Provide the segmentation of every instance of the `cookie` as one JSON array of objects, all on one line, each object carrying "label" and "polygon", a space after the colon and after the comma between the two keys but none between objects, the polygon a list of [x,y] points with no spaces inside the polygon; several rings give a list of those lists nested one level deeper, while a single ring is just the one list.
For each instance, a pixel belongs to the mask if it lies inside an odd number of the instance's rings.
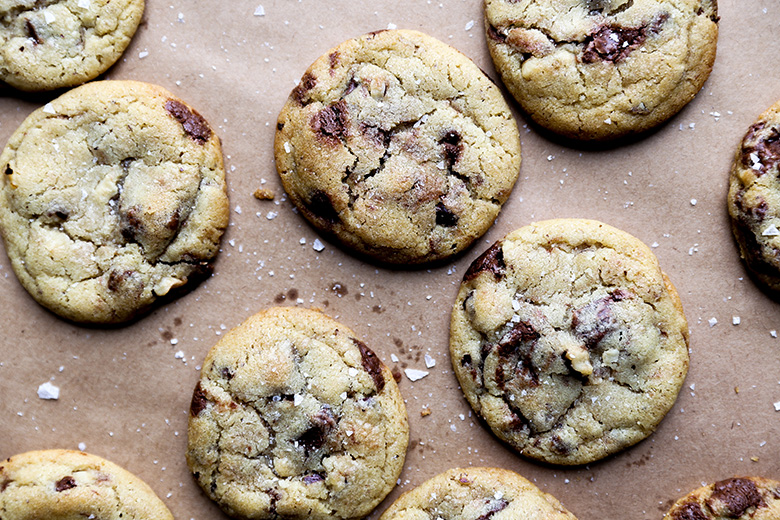
[{"label": "cookie", "polygon": [[27,91],[37,91],[76,86],[95,78],[114,64],[128,46],[141,20],[144,8],[144,0],[6,0],[0,4],[0,79],[15,88]]},{"label": "cookie", "polygon": [[67,319],[87,323],[119,323],[130,319],[151,306],[159,298],[209,272],[228,221],[228,204],[221,148],[218,137],[196,111],[161,87],[133,81],[92,82],[70,91],[30,115],[15,132],[0,156],[0,230],[14,271],[25,289],[41,304]]},{"label": "cookie", "polygon": [[780,518],[780,482],[758,477],[743,477],[727,479],[698,489],[676,502],[662,520],[775,520]]},{"label": "cookie", "polygon": [[780,291],[780,200],[780,105],[779,101],[763,113],[747,132],[737,152],[731,171],[728,198],[728,206],[732,227],[742,258],[755,279],[772,291]]},{"label": "cookie", "polygon": [[483,0],[488,47],[493,61],[505,84],[527,114],[539,125],[566,137],[585,140],[609,140],[645,131],[669,119],[693,99],[710,74],[715,57],[718,32],[717,1],[711,0]]},{"label": "cookie", "polygon": [[417,264],[446,258],[464,249],[492,225],[520,173],[520,143],[516,123],[500,91],[474,63],[458,51],[423,33],[405,30],[389,30],[365,35],[342,43],[315,61],[290,95],[279,116],[275,142],[276,166],[285,190],[302,214],[318,229],[336,238],[350,248],[382,262],[397,264]]},{"label": "cookie", "polygon": [[0,510],[3,520],[33,520],[44,519],[83,520],[88,518],[142,520],[173,520],[172,514],[149,486],[136,476],[113,463],[98,456],[76,451],[53,449],[22,453],[0,462]]},{"label": "cookie", "polygon": [[634,444],[651,434],[675,401],[688,369],[688,328],[677,292],[662,270],[650,249],[631,235],[597,221],[573,219],[543,221],[516,230],[489,248],[466,271],[451,317],[450,351],[454,370],[469,403],[499,437],[524,456],[555,464],[570,465],[590,463]]},{"label": "cookie", "polygon": [[561,503],[551,495],[543,492],[517,473],[499,468],[469,468],[465,469],[452,469],[434,477],[401,496],[381,515],[380,520],[436,520],[440,519],[455,520],[519,519],[528,520],[576,520],[575,516],[565,509]]},{"label": "cookie", "polygon": [[223,337],[208,354],[191,400],[187,462],[200,486],[226,513],[237,518],[268,519],[279,518],[347,519],[366,516],[393,489],[403,467],[409,435],[405,406],[393,376],[374,353],[347,328],[316,310],[276,307],[258,313]]}]

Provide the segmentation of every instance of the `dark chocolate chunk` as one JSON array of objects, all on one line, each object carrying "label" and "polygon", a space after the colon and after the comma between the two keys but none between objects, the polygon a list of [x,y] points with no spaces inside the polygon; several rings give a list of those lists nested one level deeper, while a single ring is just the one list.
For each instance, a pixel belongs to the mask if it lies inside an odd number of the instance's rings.
[{"label": "dark chocolate chunk", "polygon": [[497,281],[502,280],[506,267],[503,256],[502,241],[497,241],[486,251],[471,264],[464,275],[464,282],[470,281],[476,278],[481,272],[486,271],[491,272]]},{"label": "dark chocolate chunk", "polygon": [[752,480],[739,478],[733,478],[714,483],[713,492],[706,502],[708,506],[715,511],[719,510],[717,502],[721,503],[725,507],[727,516],[731,518],[740,518],[750,507],[759,507],[765,504],[763,499],[758,489]]},{"label": "dark chocolate chunk", "polygon": [[461,142],[462,140],[461,136],[456,130],[450,130],[439,140],[439,144],[443,145],[445,160],[450,166],[457,162],[462,152],[463,146]]},{"label": "dark chocolate chunk", "polygon": [[[780,160],[780,129],[776,127],[772,127],[765,131],[765,123],[761,122],[753,125],[743,140],[742,155],[742,163],[746,168],[750,168],[757,176],[761,176],[772,168],[776,168]],[[747,144],[755,140],[755,145]]]},{"label": "dark chocolate chunk", "polygon": [[695,502],[686,502],[671,510],[671,516],[673,520],[708,520],[708,516],[703,512],[701,506]]},{"label": "dark chocolate chunk", "polygon": [[435,208],[436,212],[435,220],[437,225],[445,227],[452,227],[457,225],[459,217],[448,208],[441,202],[438,202]]},{"label": "dark chocolate chunk", "polygon": [[326,438],[329,433],[338,423],[329,406],[325,405],[311,419],[312,426],[301,435],[297,440],[298,444],[303,447],[306,456],[319,449],[324,445]]},{"label": "dark chocolate chunk", "polygon": [[168,113],[181,124],[186,134],[199,144],[203,145],[210,139],[212,132],[207,122],[202,116],[179,101],[170,98],[165,104],[165,108]]},{"label": "dark chocolate chunk", "polygon": [[668,18],[668,14],[662,13],[654,18],[652,22],[640,27],[624,27],[616,25],[603,25],[595,31],[588,35],[584,42],[585,46],[582,55],[582,62],[587,63],[593,63],[597,61],[605,61],[617,63],[623,60],[634,50],[644,44],[648,36],[657,34]]},{"label": "dark chocolate chunk", "polygon": [[43,41],[40,37],[35,27],[29,18],[27,19],[25,25],[29,38],[32,39],[34,44],[37,45],[43,43]]},{"label": "dark chocolate chunk", "polygon": [[166,228],[172,231],[174,231],[178,229],[181,223],[181,219],[180,208],[176,208],[176,209],[170,217],[169,221],[166,224]]},{"label": "dark chocolate chunk", "polygon": [[197,417],[207,406],[210,402],[203,389],[199,381],[193,392],[192,400],[191,401],[190,412],[193,417]]},{"label": "dark chocolate chunk", "polygon": [[329,54],[329,59],[330,67],[331,69],[335,69],[340,63],[340,54],[337,50]]},{"label": "dark chocolate chunk", "polygon": [[497,513],[503,510],[508,506],[508,502],[503,498],[493,502],[489,504],[489,510],[485,513],[480,516],[475,520],[488,520]]},{"label": "dark chocolate chunk", "polygon": [[5,174],[8,175],[13,175],[14,172],[13,171],[10,166],[7,166],[5,170]]},{"label": "dark chocolate chunk", "polygon": [[368,139],[379,146],[388,146],[391,138],[391,133],[379,127],[366,124],[367,123],[361,123],[360,128],[361,133]]},{"label": "dark chocolate chunk", "polygon": [[356,344],[360,351],[362,360],[362,365],[364,369],[372,378],[379,393],[382,391],[385,385],[385,380],[382,371],[383,366],[381,362],[374,352],[362,342],[354,338],[353,341]]},{"label": "dark chocolate chunk", "polygon": [[140,208],[134,206],[121,213],[121,217],[120,228],[122,236],[128,241],[134,241],[137,235],[142,231],[143,223],[139,215],[141,212]]},{"label": "dark chocolate chunk", "polygon": [[77,485],[75,479],[71,476],[66,476],[61,479],[55,483],[55,490],[58,492],[62,492],[76,487]]},{"label": "dark chocolate chunk", "polygon": [[340,220],[338,212],[336,211],[328,194],[318,190],[313,193],[305,208],[312,216],[325,221],[329,224],[334,224]]},{"label": "dark chocolate chunk", "polygon": [[345,96],[352,92],[359,85],[357,81],[354,77],[352,77],[347,84],[343,96]]},{"label": "dark chocolate chunk", "polygon": [[307,71],[302,78],[300,83],[293,89],[292,96],[299,105],[303,106],[307,100],[307,95],[310,90],[313,89],[316,84],[317,79],[314,75]]},{"label": "dark chocolate chunk", "polygon": [[347,136],[348,114],[348,108],[345,100],[341,100],[321,110],[312,117],[311,124],[312,128],[315,132],[331,142],[338,142]]},{"label": "dark chocolate chunk", "polygon": [[551,449],[557,453],[564,456],[568,455],[571,451],[571,446],[566,443],[557,435],[551,435]]},{"label": "dark chocolate chunk", "polygon": [[507,38],[495,27],[493,25],[489,25],[487,29],[487,36],[491,39],[497,42],[501,43],[505,43]]},{"label": "dark chocolate chunk", "polygon": [[227,367],[223,367],[220,372],[223,377],[229,381],[230,380],[235,376],[234,372],[231,368]]},{"label": "dark chocolate chunk", "polygon": [[275,488],[270,488],[268,491],[270,498],[270,508],[271,514],[275,517],[277,514],[277,504],[281,497],[281,493]]},{"label": "dark chocolate chunk", "polygon": [[498,351],[500,356],[506,356],[518,350],[523,342],[532,342],[540,338],[540,334],[529,324],[524,322],[518,322],[513,328],[506,333],[498,343]]},{"label": "dark chocolate chunk", "polygon": [[303,477],[303,479],[304,483],[308,484],[312,484],[317,482],[324,481],[324,479],[321,475],[317,473],[312,473],[314,474],[307,475]]},{"label": "dark chocolate chunk", "polygon": [[609,333],[616,329],[617,323],[612,307],[614,303],[629,298],[631,293],[621,289],[616,289],[609,295],[590,302],[583,307],[574,311],[572,319],[572,325],[575,335],[582,339],[588,349],[593,349]]},{"label": "dark chocolate chunk", "polygon": [[108,278],[107,283],[107,287],[110,291],[115,292],[119,290],[124,282],[131,277],[134,273],[134,271],[128,270],[121,271],[112,270]]}]

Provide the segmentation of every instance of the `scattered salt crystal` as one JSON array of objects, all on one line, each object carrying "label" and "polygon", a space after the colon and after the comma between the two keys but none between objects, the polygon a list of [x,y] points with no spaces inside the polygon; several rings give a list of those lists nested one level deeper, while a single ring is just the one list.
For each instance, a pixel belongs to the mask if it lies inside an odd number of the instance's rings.
[{"label": "scattered salt crystal", "polygon": [[318,239],[315,239],[315,240],[312,247],[315,251],[320,252],[324,250],[325,248],[324,244]]},{"label": "scattered salt crystal", "polygon": [[780,411],[780,401],[776,402],[774,404],[775,411]]},{"label": "scattered salt crystal", "polygon": [[90,6],[90,0],[79,0],[78,3],[78,7],[82,8],[83,9],[88,9]]},{"label": "scattered salt crystal", "polygon": [[604,120],[604,123],[611,126],[612,122],[611,118],[608,118]]},{"label": "scattered salt crystal", "polygon": [[80,442],[79,444],[78,442],[78,449],[83,452],[84,451],[86,450],[86,445],[84,442]]},{"label": "scattered salt crystal", "polygon": [[303,396],[298,394],[295,394],[293,404],[294,402],[294,406],[298,406],[302,403],[303,399]]},{"label": "scattered salt crystal", "polygon": [[652,248],[656,248],[659,247],[660,244],[657,242],[653,242],[651,245]]},{"label": "scattered salt crystal", "polygon": [[713,317],[708,320],[708,322],[710,327],[711,327],[715,326],[718,322],[716,318],[714,317]]},{"label": "scattered salt crystal", "polygon": [[778,336],[777,334],[777,330],[771,330],[770,332],[770,336],[774,338],[777,338]]},{"label": "scattered salt crystal", "polygon": [[38,387],[37,394],[40,399],[51,400],[57,400],[59,397],[60,391],[59,387],[54,386],[52,383],[47,381]]},{"label": "scattered salt crystal", "polygon": [[474,26],[475,25],[475,21],[474,20],[470,20],[470,21],[466,23],[465,28],[466,32],[467,31],[471,30]]},{"label": "scattered salt crystal", "polygon": [[49,11],[45,11],[44,14],[44,18],[46,23],[49,24],[53,23],[56,19],[56,18],[53,13]]},{"label": "scattered salt crystal", "polygon": [[265,11],[263,5],[258,5],[255,10],[254,12],[254,16],[263,16],[265,15]]},{"label": "scattered salt crystal", "polygon": [[290,153],[291,152],[291,148],[289,142],[285,142],[283,145],[284,149],[286,153]]},{"label": "scattered salt crystal", "polygon": [[740,324],[741,322],[741,318],[738,316],[733,316],[732,320],[732,324],[735,325],[735,326]]},{"label": "scattered salt crystal", "polygon": [[393,23],[388,23],[387,28],[389,30],[393,30],[397,29],[397,25]]},{"label": "scattered salt crystal", "polygon": [[299,240],[299,242],[301,245],[305,245],[306,243],[306,239],[307,238],[303,237]]},{"label": "scattered salt crystal", "polygon": [[413,382],[421,379],[427,376],[430,372],[420,370],[407,368],[404,371],[407,377]]},{"label": "scattered salt crystal", "polygon": [[397,363],[399,362],[399,358],[395,354],[391,354],[390,356],[392,361],[395,363]]},{"label": "scattered salt crystal", "polygon": [[175,353],[175,358],[178,359],[183,359],[185,355],[183,351],[180,350]]},{"label": "scattered salt crystal", "polygon": [[267,213],[266,217],[268,220],[272,220],[276,218],[278,216],[278,212],[271,211]]},{"label": "scattered salt crystal", "polygon": [[433,368],[436,364],[436,360],[429,355],[427,353],[424,357],[425,363],[427,368]]},{"label": "scattered salt crystal", "polygon": [[358,372],[358,370],[353,367],[349,367],[348,372],[349,376],[353,378],[357,376]]},{"label": "scattered salt crystal", "polygon": [[139,52],[139,59],[142,59],[148,56],[149,54],[149,52],[147,51],[143,51]]},{"label": "scattered salt crystal", "polygon": [[50,103],[46,103],[43,108],[43,112],[50,114],[56,114],[56,112],[52,104]]},{"label": "scattered salt crystal", "polygon": [[780,232],[774,224],[772,224],[763,231],[762,234],[764,236],[776,236],[780,235]]},{"label": "scattered salt crystal", "polygon": [[697,199],[694,198],[690,200],[690,204],[693,206],[696,206],[697,202]]},{"label": "scattered salt crystal", "polygon": [[235,209],[235,213],[240,214],[242,213],[242,210],[240,205],[236,205]]},{"label": "scattered salt crystal", "polygon": [[345,391],[340,394],[340,397],[342,400],[346,400],[348,396],[347,392]]}]

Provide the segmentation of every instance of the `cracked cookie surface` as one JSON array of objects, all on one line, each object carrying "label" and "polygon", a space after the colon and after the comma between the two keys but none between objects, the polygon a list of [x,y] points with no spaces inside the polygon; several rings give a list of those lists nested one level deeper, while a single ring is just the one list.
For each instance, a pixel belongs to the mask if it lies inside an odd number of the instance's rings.
[{"label": "cracked cookie surface", "polygon": [[201,115],[161,87],[133,81],[104,81],[90,83],[72,90],[31,114],[11,137],[0,158],[0,230],[13,268],[22,285],[39,303],[65,318],[84,323],[120,323],[149,308],[155,300],[209,272],[229,217],[221,143]]},{"label": "cracked cookie surface", "polygon": [[116,62],[129,44],[141,20],[144,8],[144,0],[4,0],[0,5],[0,79],[18,89],[30,91],[47,90],[78,85],[95,78]]},{"label": "cracked cookie surface", "polygon": [[386,263],[422,263],[445,258],[464,249],[491,226],[518,177],[521,160],[519,134],[513,117],[499,89],[463,54],[431,37],[415,31],[397,30],[371,33],[343,43],[316,60],[293,91],[279,116],[275,144],[276,165],[286,192],[305,217],[318,229],[334,236],[353,249]]},{"label": "cracked cookie surface", "polygon": [[758,477],[739,477],[724,480],[699,488],[676,502],[662,520],[775,520],[780,517],[780,482]]},{"label": "cracked cookie surface", "polygon": [[577,520],[554,496],[543,492],[517,473],[499,468],[474,468],[460,469],[456,468],[437,475],[397,499],[381,516],[379,520],[488,520],[518,519],[529,520]]},{"label": "cracked cookie surface", "polygon": [[715,57],[718,31],[717,0],[484,0],[485,21],[488,47],[496,67],[507,87],[530,117],[541,126],[570,138],[589,140],[606,140],[646,131],[669,119],[694,97],[709,76]]},{"label": "cracked cookie surface", "polygon": [[409,434],[406,412],[398,387],[388,368],[352,331],[318,311],[289,307],[263,310],[227,334],[207,355],[190,409],[188,464],[203,490],[229,515],[239,518],[292,518],[341,519],[365,517],[394,487],[404,462]]},{"label": "cracked cookie surface", "polygon": [[762,114],[745,135],[735,157],[730,176],[728,206],[733,232],[739,246],[741,256],[756,279],[773,291],[780,291],[780,196],[780,101]]},{"label": "cracked cookie surface", "polygon": [[149,486],[130,472],[103,458],[83,452],[53,449],[22,453],[0,462],[0,517],[4,520],[28,520],[51,519],[63,520],[108,519],[139,520],[173,520],[172,514]]},{"label": "cracked cookie surface", "polygon": [[543,221],[516,230],[492,246],[469,266],[452,312],[450,346],[453,367],[469,403],[499,437],[525,456],[556,464],[585,464],[612,454],[649,436],[674,403],[688,369],[688,330],[679,297],[650,250],[633,236],[600,222],[575,219]]}]

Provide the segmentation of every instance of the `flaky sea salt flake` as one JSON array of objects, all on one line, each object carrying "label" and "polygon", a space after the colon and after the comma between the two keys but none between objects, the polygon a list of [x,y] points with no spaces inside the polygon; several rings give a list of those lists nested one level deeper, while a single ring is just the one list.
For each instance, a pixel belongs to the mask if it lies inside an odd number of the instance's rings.
[{"label": "flaky sea salt flake", "polygon": [[315,251],[320,252],[324,250],[325,246],[319,239],[315,239],[312,247]]},{"label": "flaky sea salt flake", "polygon": [[762,233],[763,236],[776,236],[780,235],[780,231],[773,223],[772,225],[768,226]]},{"label": "flaky sea salt flake", "polygon": [[51,103],[46,103],[43,108],[43,112],[50,114],[56,114],[56,111]]},{"label": "flaky sea salt flake", "polygon": [[429,368],[433,368],[436,364],[436,360],[432,357],[430,355],[426,354],[424,357],[426,367]]},{"label": "flaky sea salt flake", "polygon": [[78,5],[79,8],[85,9],[89,9],[90,5],[90,0],[79,0],[77,5]]},{"label": "flaky sea salt flake", "polygon": [[39,386],[37,392],[38,398],[46,400],[55,400],[59,399],[60,390],[59,387],[53,385],[51,382],[47,381]]},{"label": "flaky sea salt flake", "polygon": [[258,5],[255,10],[253,14],[255,15],[253,16],[265,16],[265,11],[263,5]]},{"label": "flaky sea salt flake", "polygon": [[417,381],[429,375],[429,372],[415,369],[406,368],[404,371],[408,379],[409,379],[413,382]]},{"label": "flaky sea salt flake", "polygon": [[47,24],[49,24],[53,23],[56,19],[56,18],[52,12],[48,11],[44,11],[44,19]]}]

